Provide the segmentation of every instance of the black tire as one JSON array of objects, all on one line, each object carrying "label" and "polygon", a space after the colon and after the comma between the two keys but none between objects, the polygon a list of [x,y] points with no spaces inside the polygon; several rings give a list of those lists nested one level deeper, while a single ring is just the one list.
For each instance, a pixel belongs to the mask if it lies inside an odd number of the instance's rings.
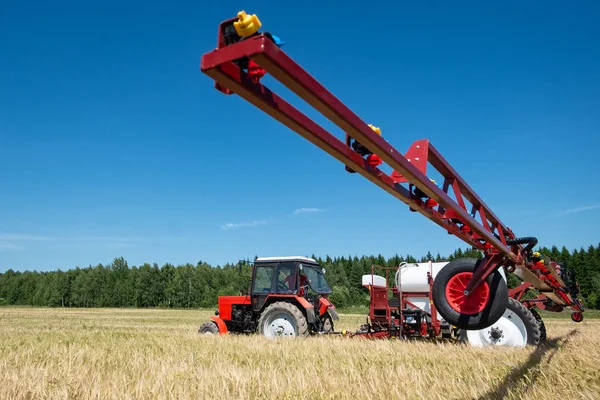
[{"label": "black tire", "polygon": [[533,312],[517,300],[509,297],[509,303],[508,308],[516,314],[518,315],[525,325],[527,334],[527,345],[535,346],[539,346],[541,343],[541,339],[542,335],[540,327],[540,323]]},{"label": "black tire", "polygon": [[571,315],[572,322],[573,321],[579,323],[583,321],[584,318],[583,313],[579,312],[573,312]]},{"label": "black tire", "polygon": [[545,343],[547,339],[546,328],[544,323],[541,317],[537,311],[535,309],[531,308],[529,310],[537,320],[540,332],[540,344],[541,344]]},{"label": "black tire", "polygon": [[258,331],[260,335],[269,336],[268,331],[268,326],[270,323],[271,319],[277,316],[281,316],[285,319],[289,319],[294,324],[295,328],[293,334],[291,332],[288,336],[308,336],[309,332],[307,319],[301,310],[294,304],[287,302],[275,302],[267,307],[261,314],[258,323]]},{"label": "black tire", "polygon": [[326,333],[330,333],[334,332],[334,324],[332,319],[330,315],[328,313],[325,317],[323,324],[323,332]]},{"label": "black tire", "polygon": [[435,278],[433,288],[433,300],[437,310],[442,317],[449,323],[460,329],[477,330],[482,329],[491,325],[497,321],[503,314],[508,304],[508,291],[507,284],[498,269],[489,275],[485,281],[489,288],[489,293],[486,306],[480,312],[469,314],[463,313],[456,310],[451,306],[450,301],[446,295],[446,288],[451,279],[460,273],[466,272],[472,273],[481,260],[473,258],[461,258],[452,261],[442,268]]},{"label": "black tire", "polygon": [[[540,326],[541,317],[538,322],[533,310],[528,309],[515,299],[509,297],[507,309],[513,312],[524,323],[527,336],[527,340],[526,344],[532,346],[539,346],[542,342],[542,332],[540,327],[543,326],[543,321]],[[459,332],[459,342],[468,343],[467,331],[462,328]],[[544,341],[545,339],[545,327],[544,329]]]},{"label": "black tire", "polygon": [[217,324],[213,321],[207,321],[201,325],[198,331],[201,334],[213,334],[217,335],[219,334],[219,330]]}]

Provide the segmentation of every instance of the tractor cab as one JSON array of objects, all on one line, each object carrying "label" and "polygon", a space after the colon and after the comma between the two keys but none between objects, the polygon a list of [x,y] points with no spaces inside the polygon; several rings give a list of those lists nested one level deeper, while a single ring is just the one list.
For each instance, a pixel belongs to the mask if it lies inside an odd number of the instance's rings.
[{"label": "tractor cab", "polygon": [[254,294],[295,294],[309,291],[326,296],[332,293],[324,275],[326,271],[313,259],[305,257],[264,257],[256,259],[254,263],[252,288]]},{"label": "tractor cab", "polygon": [[325,277],[325,270],[314,259],[299,256],[289,257],[260,257],[254,261],[250,286],[247,294],[240,296],[219,296],[218,301],[219,309],[211,319],[200,327],[200,333],[223,334],[228,332],[237,333],[252,333],[257,332],[268,337],[279,336],[304,336],[312,334],[333,333],[333,320],[339,320],[335,306],[326,298],[333,292]]},{"label": "tractor cab", "polygon": [[312,304],[322,297],[326,297],[333,292],[324,275],[326,271],[312,258],[293,256],[291,257],[262,257],[255,260],[254,264],[250,296],[252,300],[253,308],[257,311],[263,308],[268,299],[274,296],[290,296],[303,298]]}]

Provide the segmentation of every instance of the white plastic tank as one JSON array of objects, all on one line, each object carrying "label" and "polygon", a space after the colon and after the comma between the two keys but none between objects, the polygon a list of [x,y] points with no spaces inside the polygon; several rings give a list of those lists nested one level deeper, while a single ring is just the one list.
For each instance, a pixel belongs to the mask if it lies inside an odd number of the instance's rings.
[{"label": "white plastic tank", "polygon": [[[442,268],[450,262],[430,262],[418,263],[402,263],[396,276],[396,283],[401,286],[402,292],[407,293],[429,292],[430,290],[427,279],[427,273],[431,272],[434,280],[437,275]],[[499,271],[505,281],[506,279],[504,269],[500,267]]]},{"label": "white plastic tank", "polygon": [[[402,291],[406,295],[406,300],[413,304],[417,307],[427,312],[431,312],[431,305],[428,297],[418,296],[410,296],[410,293],[421,294],[429,293],[430,289],[427,278],[427,273],[431,272],[434,281],[436,276],[439,272],[449,262],[434,262],[430,261],[419,263],[402,263],[399,268],[396,274],[395,279],[396,284],[400,286],[398,289]],[[385,287],[385,278],[381,276],[368,274],[362,276],[362,282],[363,286],[369,285]],[[504,270],[500,268],[500,273],[506,281]],[[441,316],[437,314],[438,319],[441,320]]]},{"label": "white plastic tank", "polygon": [[[429,262],[419,263],[402,263],[396,275],[396,284],[400,286],[398,289],[402,291],[405,295],[412,293],[429,293],[430,289],[427,277],[429,271],[434,279],[437,274],[448,262]],[[406,300],[418,308],[430,313],[431,311],[431,305],[428,297],[418,296],[414,296],[407,295]],[[442,320],[441,316],[437,313],[437,319]]]},{"label": "white plastic tank", "polygon": [[431,271],[433,278],[434,278],[444,266],[448,264],[448,262],[429,262],[419,263],[402,263],[399,269],[399,274],[397,274],[397,284],[402,286],[401,287],[402,292],[406,293],[429,292],[430,289],[427,278],[427,273]]},{"label": "white plastic tank", "polygon": [[[437,274],[448,262],[440,262],[436,263],[432,262],[426,262],[422,263],[413,263],[415,264],[402,263],[395,277],[391,279],[396,279],[397,283],[402,285],[402,291],[406,293],[429,292],[429,287],[427,279],[427,273],[432,272],[434,279]],[[386,286],[385,279],[383,276],[367,274],[362,276],[362,285],[365,286],[369,285],[385,287]]]}]

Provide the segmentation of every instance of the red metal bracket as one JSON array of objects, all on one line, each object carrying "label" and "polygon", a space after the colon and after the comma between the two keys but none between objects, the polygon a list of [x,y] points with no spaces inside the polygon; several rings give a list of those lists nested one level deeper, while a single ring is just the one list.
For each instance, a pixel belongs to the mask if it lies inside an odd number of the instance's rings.
[{"label": "red metal bracket", "polygon": [[509,290],[508,294],[510,298],[514,298],[515,300],[520,301],[522,297],[528,289],[532,287],[532,284],[528,282],[522,282],[519,286],[510,290]]},{"label": "red metal bracket", "polygon": [[[428,157],[429,151],[429,141],[425,139],[414,142],[406,153],[405,158],[414,165],[421,173],[426,174],[427,170]],[[393,171],[391,175],[392,178],[395,183],[404,183],[409,181],[397,171]]]},{"label": "red metal bracket", "polygon": [[501,254],[494,254],[492,255],[486,255],[484,258],[477,266],[470,281],[465,289],[466,292],[471,293],[475,289],[496,269],[503,264],[503,260],[505,259],[505,255]]}]

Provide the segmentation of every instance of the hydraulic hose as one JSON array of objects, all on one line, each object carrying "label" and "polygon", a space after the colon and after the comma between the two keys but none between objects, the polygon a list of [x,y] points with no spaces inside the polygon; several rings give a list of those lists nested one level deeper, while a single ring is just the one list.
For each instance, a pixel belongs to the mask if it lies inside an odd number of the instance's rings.
[{"label": "hydraulic hose", "polygon": [[538,239],[534,237],[524,237],[520,238],[510,239],[506,241],[507,245],[512,245],[527,244],[527,246],[523,249],[522,253],[527,253],[531,250],[537,245],[538,241]]}]

